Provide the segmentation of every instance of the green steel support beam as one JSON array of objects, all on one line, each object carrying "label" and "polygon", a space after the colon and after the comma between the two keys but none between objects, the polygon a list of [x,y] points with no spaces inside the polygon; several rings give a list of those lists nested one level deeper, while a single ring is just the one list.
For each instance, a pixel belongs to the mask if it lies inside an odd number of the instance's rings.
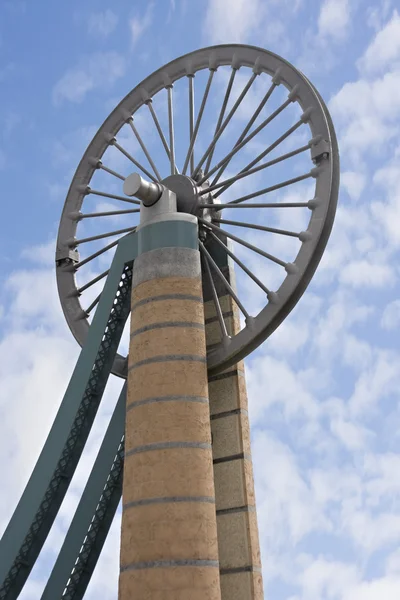
[{"label": "green steel support beam", "polygon": [[[123,238],[120,242],[84,347],[81,352],[66,392],[52,427],[36,465],[22,496],[0,542],[0,600],[13,600],[17,598],[26,581],[53,523],[65,494],[91,428],[112,364],[123,328],[124,323],[117,324],[118,339],[107,339],[105,332],[108,325],[108,336],[112,338],[110,327],[110,319],[116,316],[116,309],[118,302],[117,294],[125,264],[133,261],[137,254],[137,235],[131,234]],[[89,421],[84,414],[82,433],[75,425],[85,394],[88,405]],[[101,382],[93,381],[96,366]],[[71,440],[71,435],[76,430],[78,434]],[[124,317],[125,321],[130,309],[129,302],[128,311]]]},{"label": "green steel support beam", "polygon": [[[84,595],[112,521],[122,493],[123,459],[123,441],[125,422],[125,406],[121,397],[125,387],[122,392],[84,492],[44,592],[41,600],[50,600],[61,598],[65,600],[81,600]],[[161,247],[181,247],[198,248],[198,234],[196,224],[184,221],[169,221],[150,224],[138,230],[138,244],[137,255]],[[105,499],[103,491],[111,479],[113,491]],[[93,527],[101,518],[101,527]]]},{"label": "green steel support beam", "polygon": [[[118,473],[114,474],[113,467],[120,448],[125,422],[126,382],[121,392],[89,478],[53,569],[42,596],[40,600],[52,600],[64,598],[72,599],[82,598],[86,590],[90,577],[91,571],[88,578],[86,572],[88,559],[93,552],[92,547],[84,558],[77,562],[77,557],[81,558],[84,538],[95,535],[98,539],[98,529],[95,517],[98,507],[103,508],[102,501],[107,483],[111,478],[114,489],[110,491],[118,494],[111,506],[107,505],[107,511],[112,510],[112,514],[102,515],[102,521],[106,518],[107,524],[111,523],[121,496],[122,488],[122,459]],[[95,566],[108,531],[108,527],[101,537],[101,547],[96,543],[96,555],[91,562],[91,566]]]}]

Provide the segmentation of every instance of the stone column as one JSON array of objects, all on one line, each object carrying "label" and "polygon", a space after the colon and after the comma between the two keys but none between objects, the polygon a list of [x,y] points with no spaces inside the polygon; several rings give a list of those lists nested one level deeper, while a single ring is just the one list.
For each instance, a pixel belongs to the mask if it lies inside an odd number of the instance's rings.
[{"label": "stone column", "polygon": [[135,261],[132,298],[131,337],[128,374],[121,552],[119,600],[221,600],[209,407],[202,289],[199,251],[187,248],[159,248],[143,254]]},{"label": "stone column", "polygon": [[[260,554],[251,453],[247,396],[244,369],[244,365],[242,361],[219,374],[209,377],[209,387],[217,524],[221,585],[221,600],[260,600],[264,599]],[[210,288],[206,280],[203,288],[205,304],[206,341],[208,351],[221,340],[221,332]],[[233,334],[239,330],[239,314],[236,304],[221,285],[220,280],[214,279],[228,333]],[[217,245],[213,250],[213,255],[227,279],[235,286],[233,266],[220,252]]]}]

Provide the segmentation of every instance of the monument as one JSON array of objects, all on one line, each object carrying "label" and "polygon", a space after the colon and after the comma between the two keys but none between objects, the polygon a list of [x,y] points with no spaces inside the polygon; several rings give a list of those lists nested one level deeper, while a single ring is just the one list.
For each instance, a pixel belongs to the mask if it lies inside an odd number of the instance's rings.
[{"label": "monument", "polygon": [[[81,499],[41,599],[45,600],[83,598],[122,495],[119,600],[261,600],[263,592],[246,389],[243,359],[267,339],[291,311],[309,284],[327,243],[335,215],[339,181],[339,156],[333,124],[323,100],[308,79],[285,60],[263,49],[241,45],[222,45],[195,51],[164,66],[136,86],[106,119],[86,150],[70,186],[61,219],[56,252],[57,283],[64,315],[82,350],[57,415],[34,470],[0,544],[0,600],[13,600],[19,596],[52,526],[84,448],[111,372],[125,381]],[[129,352],[123,355],[121,339],[130,314]]]}]

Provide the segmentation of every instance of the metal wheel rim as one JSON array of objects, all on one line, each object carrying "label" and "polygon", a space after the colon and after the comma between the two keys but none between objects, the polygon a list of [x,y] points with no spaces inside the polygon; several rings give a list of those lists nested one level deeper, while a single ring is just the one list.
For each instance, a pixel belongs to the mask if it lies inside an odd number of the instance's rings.
[{"label": "metal wheel rim", "polygon": [[[74,264],[67,264],[75,249],[67,242],[75,237],[78,221],[71,219],[70,215],[79,213],[86,194],[82,191],[89,183],[96,170],[94,158],[100,159],[109,147],[110,141],[127,121],[127,113],[133,115],[151,98],[159,92],[182,78],[194,75],[200,70],[235,64],[256,70],[278,80],[289,92],[297,88],[296,101],[304,112],[311,107],[308,123],[313,138],[321,138],[328,155],[315,178],[315,198],[307,231],[312,235],[311,239],[303,242],[297,255],[293,262],[297,267],[293,273],[288,273],[274,296],[251,322],[226,343],[222,343],[208,354],[209,370],[214,373],[223,370],[246,356],[270,335],[294,307],[309,283],[321,258],[333,224],[337,201],[339,181],[339,157],[334,129],[327,109],[319,94],[307,78],[285,60],[272,53],[257,47],[237,45],[222,45],[199,50],[178,58],[150,75],[131,91],[107,118],[89,145],[78,167],[68,192],[61,219],[57,243],[56,259],[58,289],[64,314],[72,332],[80,345],[84,344],[90,324],[78,298]],[[117,375],[125,376],[126,359],[118,354],[112,371]]]}]

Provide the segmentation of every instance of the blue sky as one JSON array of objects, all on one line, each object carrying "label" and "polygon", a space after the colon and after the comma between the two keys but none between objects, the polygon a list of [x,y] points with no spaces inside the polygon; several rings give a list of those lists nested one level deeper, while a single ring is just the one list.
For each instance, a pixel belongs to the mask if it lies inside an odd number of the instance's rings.
[{"label": "blue sky", "polygon": [[[398,347],[400,320],[399,280],[400,234],[400,6],[391,0],[296,0],[179,0],[147,2],[36,2],[3,1],[0,6],[0,193],[3,217],[0,304],[0,460],[3,470],[3,485],[0,491],[0,532],[4,529],[35,462],[63,394],[79,350],[64,321],[55,288],[54,248],[59,220],[67,188],[86,145],[113,107],[143,78],[169,60],[206,45],[221,43],[245,43],[261,46],[288,59],[311,79],[329,105],[339,138],[342,179],[340,203],[332,236],[315,278],[297,307],[275,334],[246,361],[258,509],[266,597],[283,600],[397,600],[400,594],[400,453],[400,355]],[[38,598],[100,442],[121,382],[112,380],[80,466],[42,556],[21,597],[25,600]],[[116,520],[86,597],[115,599],[117,587],[119,524]],[[258,304],[248,293],[250,306]]]}]

